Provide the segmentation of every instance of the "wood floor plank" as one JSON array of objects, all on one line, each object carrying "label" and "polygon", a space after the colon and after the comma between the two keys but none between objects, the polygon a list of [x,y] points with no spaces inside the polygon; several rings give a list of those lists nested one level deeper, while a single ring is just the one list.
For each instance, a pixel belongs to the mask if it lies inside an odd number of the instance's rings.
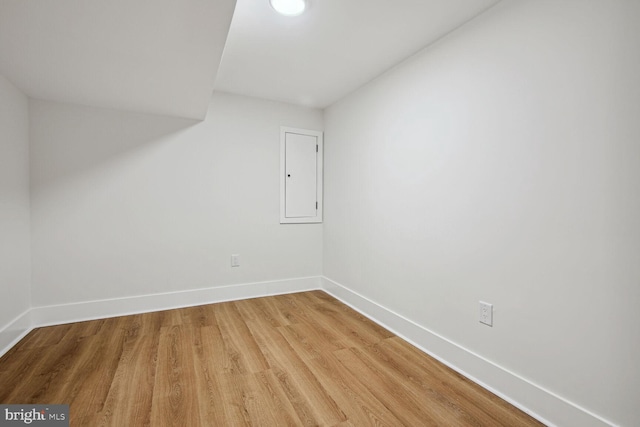
[{"label": "wood floor plank", "polygon": [[226,371],[231,373],[235,372],[242,373],[253,373],[262,371],[269,368],[269,364],[262,353],[252,334],[234,303],[222,304],[216,312],[216,318],[226,350],[227,359],[224,365]]},{"label": "wood floor plank", "polygon": [[68,330],[72,328],[72,324],[65,324],[67,325],[51,326],[34,329],[24,340],[23,344],[21,340],[23,348],[49,347],[58,344],[66,334]]},{"label": "wood floor plank", "polygon": [[181,325],[161,327],[160,331],[158,357],[153,392],[151,425],[197,425],[200,421],[200,408],[195,387],[195,370],[192,351],[190,347],[193,341],[193,329],[185,328]]},{"label": "wood floor plank", "polygon": [[303,424],[298,415],[296,410],[284,391],[278,378],[272,369],[255,374],[256,379],[262,388],[262,393],[269,397],[270,404],[270,408],[278,426],[298,426]]},{"label": "wood floor plank", "polygon": [[214,325],[216,324],[215,313],[215,308],[211,305],[200,305],[202,306],[189,307],[180,310],[180,316],[182,324],[188,324],[194,327],[201,327]]},{"label": "wood floor plank", "polygon": [[[470,381],[448,367],[430,358],[425,358],[422,352],[405,341],[395,337],[381,343],[372,353],[386,366],[402,375],[405,384],[411,384],[422,390],[431,400],[438,401],[448,408],[450,413],[454,413],[466,421],[461,425],[485,425],[506,426],[517,425],[519,414],[512,411],[509,405],[505,405],[503,400],[491,393],[487,393],[478,385]],[[432,381],[433,377],[446,379],[443,381]],[[492,411],[486,411],[486,407],[491,407]]]},{"label": "wood floor plank", "polygon": [[300,418],[305,423],[328,425],[332,425],[345,420],[345,416],[331,396],[330,396],[297,353],[291,347],[278,329],[271,328],[261,322],[250,322],[249,325],[260,346],[264,349],[263,353],[268,357],[270,365],[278,377],[283,388],[288,395]]},{"label": "wood floor plank", "polygon": [[308,365],[312,371],[338,403],[350,422],[360,425],[393,426],[402,424],[400,420],[391,413],[385,405],[381,402],[347,369],[330,353],[326,353],[319,357],[308,360]]},{"label": "wood floor plank", "polygon": [[232,416],[230,419],[234,421],[232,424],[237,420],[242,420],[241,424],[249,426],[254,425],[259,419],[259,424],[267,426],[277,426],[279,415],[271,410],[271,395],[263,393],[263,388],[259,380],[255,375],[250,373],[244,374],[234,374],[226,373],[221,375],[223,380],[222,384],[225,391],[225,402],[228,406],[232,406],[239,415]]},{"label": "wood floor plank", "polygon": [[425,402],[408,392],[402,385],[390,378],[386,372],[375,369],[368,361],[359,349],[351,348],[334,352],[339,361],[358,378],[361,383],[397,418],[405,425],[438,426],[438,421],[434,414],[427,412],[423,406]]},{"label": "wood floor plank", "polygon": [[121,357],[104,405],[101,411],[100,425],[126,425],[151,426],[152,401],[155,379],[157,355],[159,344],[159,335],[146,335],[134,340],[125,343]]},{"label": "wood floor plank", "polygon": [[312,319],[313,315],[308,310],[308,306],[302,301],[298,299],[295,295],[302,295],[300,294],[290,294],[288,295],[279,295],[273,297],[273,302],[279,311],[288,323],[298,323],[305,320]]},{"label": "wood floor plank", "polygon": [[[23,385],[31,382],[33,374],[42,364],[46,363],[49,354],[52,349],[44,347],[30,348],[23,348],[16,346],[11,349],[11,351],[4,355],[0,364],[0,376],[5,386],[0,388],[0,402],[9,402],[12,400],[11,396],[17,394],[17,390]],[[26,389],[27,396],[31,394],[31,388],[29,385]]]},{"label": "wood floor plank", "polygon": [[349,319],[359,322],[364,327],[370,330],[374,334],[380,337],[385,338],[393,337],[395,335],[383,327],[373,322],[365,316],[346,305],[323,291],[312,291],[302,294],[306,298],[310,299],[310,304],[316,306],[321,305],[331,306],[336,309],[345,313]]},{"label": "wood floor plank", "polygon": [[[223,426],[232,424],[235,418],[234,413],[225,403],[225,391],[222,379],[223,370],[221,368],[224,362],[223,340],[219,329],[216,324],[200,327],[200,344],[197,348],[195,361],[196,381],[196,388],[198,392],[198,399],[202,415],[213,425]],[[215,318],[210,320],[215,323]]]},{"label": "wood floor plank", "polygon": [[302,293],[214,304],[35,329],[0,359],[0,403],[69,403],[71,426],[343,426],[447,425],[452,426],[541,426],[537,421],[432,358],[322,291]]},{"label": "wood floor plank", "polygon": [[80,353],[81,343],[77,341],[65,341],[49,348],[44,357],[32,368],[33,370],[25,378],[33,377],[37,378],[37,386],[24,380],[17,383],[13,389],[3,401],[7,403],[13,402],[34,403],[40,401],[46,401],[52,403],[62,403],[53,400],[56,392],[56,385],[60,380],[65,378],[66,372],[70,370],[78,354]]},{"label": "wood floor plank", "polygon": [[[99,423],[104,406],[118,368],[124,348],[125,338],[133,318],[132,316],[108,319],[103,328],[104,332],[97,335],[91,350],[93,356],[82,369],[87,374],[78,377],[73,389],[75,392],[65,397],[64,401],[60,402],[70,404],[70,417],[71,425],[95,425]],[[39,403],[49,403],[44,400]]]},{"label": "wood floor plank", "polygon": [[355,347],[372,345],[383,339],[393,336],[391,333],[375,324],[351,309],[349,314],[331,304],[320,304],[316,306],[314,311],[316,314],[314,322],[325,324],[329,328],[341,333],[342,340],[345,347]]},{"label": "wood floor plank", "polygon": [[283,326],[291,324],[290,318],[288,318],[278,309],[274,300],[267,298],[259,298],[255,299],[237,301],[234,303],[245,320],[254,321],[259,320],[268,323],[270,326],[275,327]]},{"label": "wood floor plank", "polygon": [[297,335],[309,345],[313,347],[315,352],[321,352],[332,351],[347,348],[348,340],[345,340],[341,332],[325,324],[319,315],[314,319],[306,319],[299,323],[287,325],[286,329]]},{"label": "wood floor plank", "polygon": [[452,425],[498,425],[495,421],[478,415],[475,416],[467,411],[462,411],[455,401],[447,398],[436,389],[437,385],[433,386],[428,382],[417,380],[413,375],[420,379],[427,378],[417,370],[405,369],[404,364],[407,362],[394,363],[398,360],[386,356],[380,351],[380,347],[384,345],[386,341],[370,347],[359,349],[358,356],[361,362],[368,367],[384,376],[385,381],[396,383],[403,391],[407,403],[411,403],[416,405],[421,404],[422,408],[432,417],[435,425],[441,425],[446,422]]}]

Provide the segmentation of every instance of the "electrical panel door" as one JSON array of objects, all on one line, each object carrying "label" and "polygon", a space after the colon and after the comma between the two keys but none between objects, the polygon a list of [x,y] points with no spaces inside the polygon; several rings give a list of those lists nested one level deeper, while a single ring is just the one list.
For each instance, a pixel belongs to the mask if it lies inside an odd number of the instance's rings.
[{"label": "electrical panel door", "polygon": [[321,222],[322,168],[322,133],[300,129],[286,128],[282,127],[281,135],[281,223],[288,223]]}]

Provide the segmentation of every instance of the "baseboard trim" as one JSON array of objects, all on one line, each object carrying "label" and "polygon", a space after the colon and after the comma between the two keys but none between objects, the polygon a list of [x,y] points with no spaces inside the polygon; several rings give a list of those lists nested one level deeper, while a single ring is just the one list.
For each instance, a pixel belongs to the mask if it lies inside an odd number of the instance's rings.
[{"label": "baseboard trim", "polygon": [[238,284],[199,289],[147,295],[46,306],[32,307],[0,329],[0,357],[7,352],[34,328],[129,315],[209,304],[230,301],[301,292],[320,289],[321,277],[317,276]]},{"label": "baseboard trim", "polygon": [[613,426],[614,424],[582,407],[550,391],[434,332],[402,316],[332,280],[323,276],[321,280],[322,290],[409,342],[431,356],[548,426],[587,426],[592,427]]},{"label": "baseboard trim", "polygon": [[21,314],[11,321],[3,328],[0,331],[0,357],[4,355],[7,352],[18,342],[32,330],[31,314],[29,309]]},{"label": "baseboard trim", "polygon": [[31,309],[32,324],[36,327],[54,325],[129,315],[231,301],[320,289],[320,276],[308,277],[240,284],[148,295],[47,306],[35,307]]}]

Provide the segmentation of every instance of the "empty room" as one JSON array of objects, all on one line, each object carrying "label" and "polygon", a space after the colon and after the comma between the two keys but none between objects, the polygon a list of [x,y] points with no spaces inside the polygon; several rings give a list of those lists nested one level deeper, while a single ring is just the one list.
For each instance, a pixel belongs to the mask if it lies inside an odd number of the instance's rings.
[{"label": "empty room", "polygon": [[640,426],[640,5],[634,0],[0,0],[0,425],[151,426],[319,425],[324,426]]}]

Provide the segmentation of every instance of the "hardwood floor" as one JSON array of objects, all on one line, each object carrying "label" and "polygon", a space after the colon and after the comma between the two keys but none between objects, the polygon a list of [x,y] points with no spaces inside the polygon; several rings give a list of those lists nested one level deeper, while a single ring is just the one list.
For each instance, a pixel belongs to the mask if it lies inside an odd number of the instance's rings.
[{"label": "hardwood floor", "polygon": [[466,379],[323,292],[309,292],[224,303],[35,329],[0,359],[0,403],[70,403],[71,426],[232,426],[241,425],[288,426],[311,425],[338,426],[537,426],[541,424],[499,398]]}]

